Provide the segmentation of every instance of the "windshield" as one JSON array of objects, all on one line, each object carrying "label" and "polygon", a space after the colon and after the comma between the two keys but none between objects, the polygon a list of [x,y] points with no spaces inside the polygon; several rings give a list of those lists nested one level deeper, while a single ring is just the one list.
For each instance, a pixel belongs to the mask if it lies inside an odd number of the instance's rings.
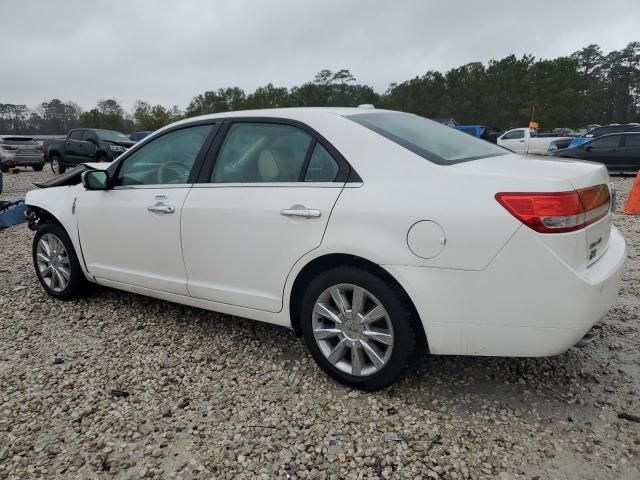
[{"label": "windshield", "polygon": [[95,130],[96,134],[100,140],[118,142],[129,142],[131,141],[127,136],[122,133],[116,131],[100,130]]},{"label": "windshield", "polygon": [[378,112],[349,115],[345,117],[383,136],[434,163],[445,165],[482,158],[509,154],[505,149],[452,128],[413,114],[398,112]]}]

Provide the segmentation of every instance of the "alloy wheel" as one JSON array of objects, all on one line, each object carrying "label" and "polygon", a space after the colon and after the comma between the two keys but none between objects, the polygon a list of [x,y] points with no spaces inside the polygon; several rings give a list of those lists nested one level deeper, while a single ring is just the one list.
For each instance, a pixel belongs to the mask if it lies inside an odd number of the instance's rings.
[{"label": "alloy wheel", "polygon": [[61,292],[65,290],[69,282],[71,276],[70,261],[67,250],[61,240],[53,234],[47,233],[39,239],[36,252],[37,266],[42,279],[46,286],[55,292]]},{"label": "alloy wheel", "polygon": [[364,288],[351,284],[337,284],[326,289],[315,302],[312,317],[312,327],[315,340],[325,358],[336,368],[345,373],[356,376],[367,376],[376,373],[386,365],[392,353],[394,342],[394,331],[390,317],[381,302],[372,294]]}]

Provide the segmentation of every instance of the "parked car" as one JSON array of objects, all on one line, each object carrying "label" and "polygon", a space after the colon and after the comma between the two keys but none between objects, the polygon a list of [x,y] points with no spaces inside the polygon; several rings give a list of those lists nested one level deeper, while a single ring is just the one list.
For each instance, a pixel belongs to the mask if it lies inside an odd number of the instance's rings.
[{"label": "parked car", "polygon": [[457,125],[452,128],[454,128],[468,134],[472,135],[472,136],[486,140],[492,143],[497,143],[497,137],[500,136],[502,132],[495,129],[491,127],[483,125]]},{"label": "parked car", "polygon": [[[591,140],[607,134],[622,132],[640,132],[640,124],[636,123],[629,123],[625,124],[613,124],[605,126],[600,126],[588,131],[588,132],[581,136],[573,139],[566,147],[570,148],[576,147],[590,141]],[[558,148],[562,148],[559,145]]]},{"label": "parked car", "polygon": [[575,147],[557,150],[552,153],[554,156],[587,160],[603,163],[610,172],[637,172],[640,168],[640,131],[636,132],[628,132],[603,135]]},{"label": "parked car", "polygon": [[135,132],[130,135],[129,137],[131,141],[137,142],[143,139],[149,135],[153,133],[153,131],[138,131],[140,132]]},{"label": "parked car", "polygon": [[61,140],[45,140],[45,151],[47,160],[51,162],[52,171],[57,174],[62,173],[69,167],[88,162],[111,162],[135,143],[124,134],[116,131],[97,129],[73,129],[68,134],[66,138]]},{"label": "parked car", "polygon": [[5,173],[9,168],[19,166],[30,166],[36,171],[42,171],[44,164],[43,147],[31,137],[25,136],[4,135],[0,137],[0,170]]},{"label": "parked car", "polygon": [[86,164],[27,194],[30,227],[36,231],[33,243],[34,270],[46,293],[61,300],[75,297],[90,282],[189,305],[293,328],[302,335],[315,360],[329,375],[351,386],[372,390],[395,382],[407,363],[426,345],[433,355],[547,356],[559,354],[582,340],[594,323],[603,317],[616,299],[626,254],[625,241],[613,225],[609,177],[605,166],[589,162],[564,162],[522,157],[441,124],[408,113],[354,108],[298,108],[223,113],[188,119],[162,129],[109,164]]},{"label": "parked car", "polygon": [[539,134],[535,129],[527,128],[516,128],[507,131],[497,139],[497,144],[516,153],[525,154],[531,154],[546,155],[548,151],[551,142],[557,140],[562,139],[567,137],[559,137],[552,134]]}]

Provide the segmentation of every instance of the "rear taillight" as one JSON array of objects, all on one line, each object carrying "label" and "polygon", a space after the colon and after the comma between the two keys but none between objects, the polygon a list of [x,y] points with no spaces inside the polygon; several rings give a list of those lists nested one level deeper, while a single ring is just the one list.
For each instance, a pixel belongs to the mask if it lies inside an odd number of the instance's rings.
[{"label": "rear taillight", "polygon": [[14,151],[18,149],[18,147],[17,146],[9,145],[1,145],[0,147],[4,149],[5,150]]},{"label": "rear taillight", "polygon": [[37,151],[43,151],[43,145],[37,145],[36,148]]},{"label": "rear taillight", "polygon": [[565,192],[535,193],[499,193],[495,195],[496,200],[521,222],[539,233],[560,233],[578,230],[596,222],[608,214],[610,207],[610,194],[607,185],[598,185],[588,188]]}]

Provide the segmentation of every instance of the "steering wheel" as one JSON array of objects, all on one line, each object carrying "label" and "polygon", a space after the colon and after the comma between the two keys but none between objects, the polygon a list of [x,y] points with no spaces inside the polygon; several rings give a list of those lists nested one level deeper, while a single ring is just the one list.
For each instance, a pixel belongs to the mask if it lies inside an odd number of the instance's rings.
[{"label": "steering wheel", "polygon": [[172,181],[184,179],[186,180],[189,172],[189,167],[182,163],[177,161],[173,161],[162,164],[157,173],[157,178],[158,184],[163,184],[172,183]]}]

